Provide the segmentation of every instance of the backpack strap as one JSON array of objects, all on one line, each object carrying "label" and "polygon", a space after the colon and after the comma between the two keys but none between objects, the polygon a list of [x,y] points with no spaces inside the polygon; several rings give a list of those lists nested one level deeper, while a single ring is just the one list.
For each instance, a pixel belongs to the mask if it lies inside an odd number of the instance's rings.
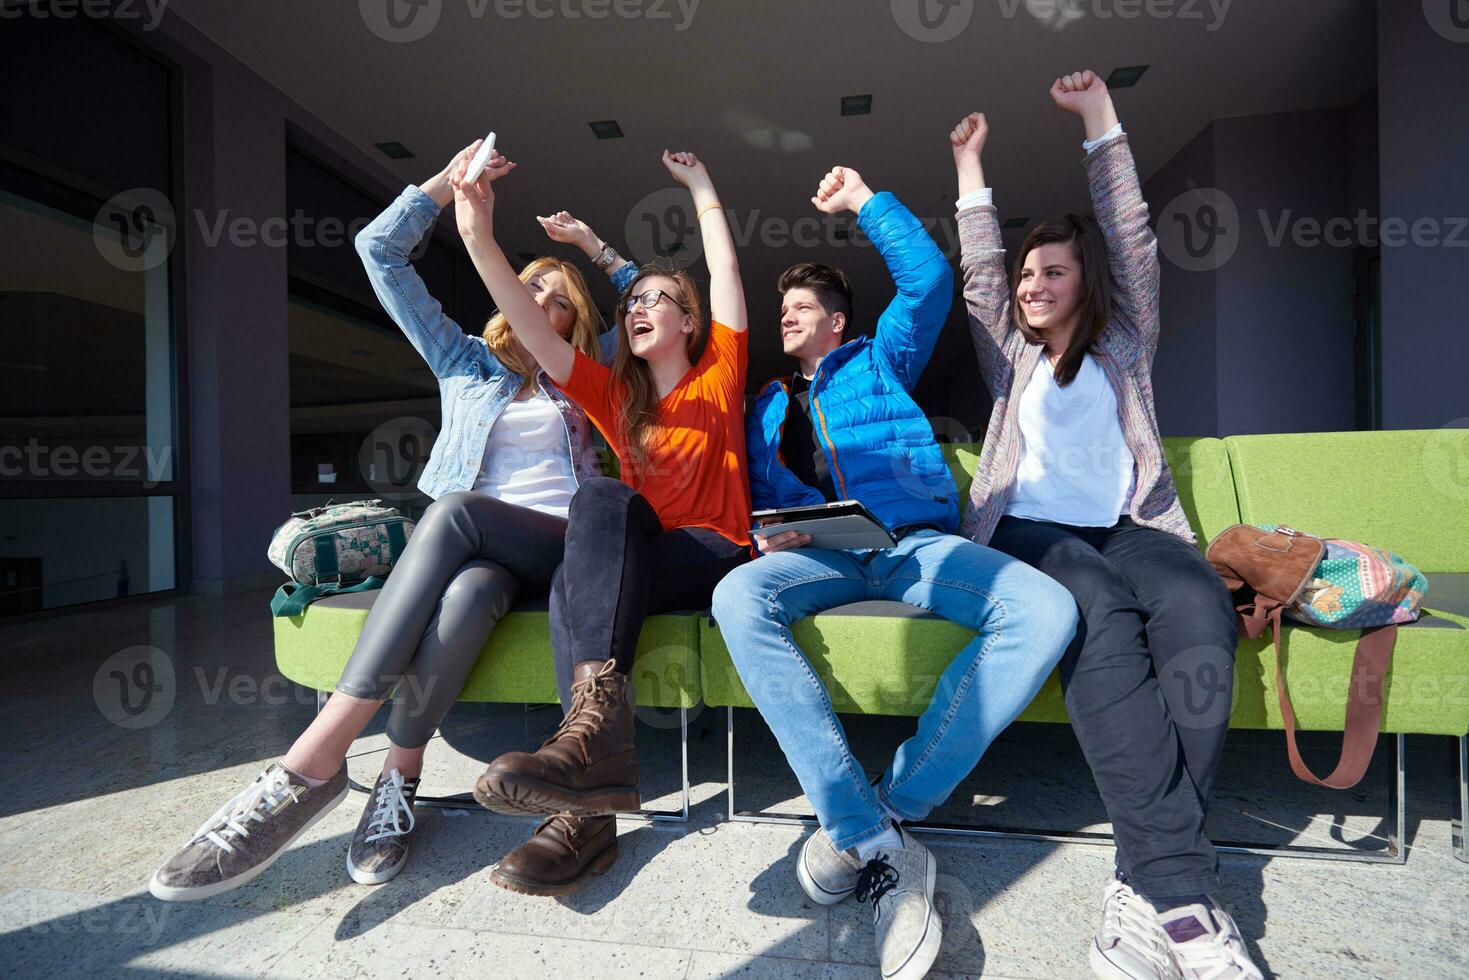
[{"label": "backpack strap", "polygon": [[1296,742],[1296,720],[1287,690],[1283,669],[1281,605],[1269,611],[1268,620],[1273,629],[1276,654],[1276,680],[1279,703],[1286,730],[1288,758],[1293,772],[1304,782],[1336,789],[1346,789],[1356,785],[1363,777],[1371,761],[1380,729],[1384,685],[1397,633],[1396,624],[1363,630],[1355,651],[1349,685],[1342,751],[1335,769],[1325,778],[1317,777],[1302,759]]}]

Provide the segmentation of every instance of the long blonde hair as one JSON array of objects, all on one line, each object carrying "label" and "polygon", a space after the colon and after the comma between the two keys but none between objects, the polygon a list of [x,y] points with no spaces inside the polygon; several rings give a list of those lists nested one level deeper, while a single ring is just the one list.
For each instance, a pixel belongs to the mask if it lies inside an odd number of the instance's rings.
[{"label": "long blonde hair", "polygon": [[[518,275],[522,283],[527,283],[536,276],[553,271],[560,272],[566,284],[566,292],[576,314],[569,340],[573,347],[594,358],[600,359],[599,346],[597,339],[603,321],[592,300],[585,279],[576,267],[555,257],[541,256],[530,261]],[[535,381],[529,368],[522,357],[507,319],[497,309],[484,326],[482,336],[490,350],[507,369],[526,378],[526,383],[535,386]]]},{"label": "long blonde hair", "polygon": [[622,387],[623,396],[619,409],[619,427],[626,452],[635,465],[640,482],[660,421],[657,411],[659,397],[647,362],[632,353],[625,325],[627,315],[626,302],[646,279],[656,276],[672,279],[680,295],[668,297],[682,305],[694,322],[694,328],[685,342],[690,363],[694,364],[702,353],[709,329],[697,285],[687,271],[654,262],[641,267],[637,276],[619,298],[616,310],[617,347],[611,368],[614,381]]}]

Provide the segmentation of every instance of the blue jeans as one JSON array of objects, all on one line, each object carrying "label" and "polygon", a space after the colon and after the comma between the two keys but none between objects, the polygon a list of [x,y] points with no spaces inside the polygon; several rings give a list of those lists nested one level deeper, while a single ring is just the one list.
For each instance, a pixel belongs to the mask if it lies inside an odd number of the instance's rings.
[{"label": "blue jeans", "polygon": [[[777,739],[824,828],[838,849],[849,848],[884,831],[887,821],[884,806],[906,820],[923,819],[972,770],[995,737],[1030,703],[1074,636],[1078,618],[1075,600],[1061,585],[1022,562],[958,536],[923,530],[908,534],[895,548],[878,551],[795,550],[765,555],[729,573],[714,590],[713,613],[739,674]],[[914,734],[900,746],[876,789],[852,754],[823,682],[795,643],[790,625],[816,612],[866,600],[897,600],[921,607],[978,633],[947,666]]]}]

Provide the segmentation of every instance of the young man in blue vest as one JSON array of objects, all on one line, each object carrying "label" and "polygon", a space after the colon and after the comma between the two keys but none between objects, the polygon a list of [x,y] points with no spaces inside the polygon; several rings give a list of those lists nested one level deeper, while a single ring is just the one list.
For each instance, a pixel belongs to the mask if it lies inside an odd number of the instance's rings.
[{"label": "young man in blue vest", "polygon": [[[715,590],[712,610],[745,686],[770,725],[819,818],[820,828],[805,843],[798,858],[797,877],[811,900],[830,905],[853,894],[873,904],[877,945],[884,978],[922,977],[938,953],[942,927],[932,901],[937,869],[932,854],[900,828],[901,821],[923,819],[972,770],[991,741],[1024,709],[1054,667],[1074,633],[1077,607],[1066,589],[1023,563],[958,536],[958,492],[938,443],[911,394],[949,312],[954,284],[948,263],[920,223],[891,193],[873,193],[854,169],[838,167],[827,173],[811,201],[826,214],[850,210],[886,263],[898,290],[870,337],[852,332],[850,283],[839,269],[807,262],[793,267],[780,278],[782,348],[799,363],[792,378],[773,381],[761,392],[746,422],[751,487],[755,509],[783,508],[857,499],[899,540],[894,548],[848,552],[811,548],[809,536],[781,531],[756,537],[763,555],[727,576]],[[949,664],[917,726],[875,785],[853,757],[824,685],[794,640],[790,626],[813,613],[865,600],[898,600],[921,607],[979,633]]]}]

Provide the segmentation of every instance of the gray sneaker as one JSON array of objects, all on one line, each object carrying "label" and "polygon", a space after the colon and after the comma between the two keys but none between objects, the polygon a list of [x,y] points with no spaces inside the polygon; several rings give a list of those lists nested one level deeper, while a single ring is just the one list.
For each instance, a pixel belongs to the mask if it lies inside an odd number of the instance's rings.
[{"label": "gray sneaker", "polygon": [[1164,932],[1155,909],[1127,883],[1113,877],[1106,886],[1101,919],[1089,956],[1089,962],[1094,974],[1104,980],[1181,980],[1182,975],[1170,948],[1168,935]]},{"label": "gray sneaker", "polygon": [[347,870],[353,880],[362,884],[378,884],[388,881],[400,871],[406,862],[409,848],[409,836],[415,825],[413,803],[420,780],[416,778],[405,780],[396,768],[380,775],[368,800],[350,844],[347,856]]},{"label": "gray sneaker", "polygon": [[882,976],[887,980],[916,980],[926,975],[938,955],[942,938],[942,923],[933,903],[937,874],[934,856],[903,829],[899,828],[903,846],[879,850],[861,870],[855,892],[858,900],[873,903],[876,943]]},{"label": "gray sneaker", "polygon": [[1186,980],[1263,980],[1263,975],[1250,957],[1245,943],[1233,919],[1217,902],[1211,899],[1209,907],[1197,903],[1159,913],[1160,923],[1169,938],[1171,948]]},{"label": "gray sneaker", "polygon": [[315,789],[307,786],[279,763],[272,764],[195,831],[191,839],[156,872],[148,885],[152,894],[163,901],[181,901],[207,898],[238,887],[264,871],[309,828],[341,802],[350,790],[345,764],[331,780]]},{"label": "gray sneaker", "polygon": [[863,865],[853,850],[837,851],[825,830],[819,828],[805,840],[798,856],[797,873],[798,880],[805,894],[813,901],[823,905],[836,904],[855,892]]}]

